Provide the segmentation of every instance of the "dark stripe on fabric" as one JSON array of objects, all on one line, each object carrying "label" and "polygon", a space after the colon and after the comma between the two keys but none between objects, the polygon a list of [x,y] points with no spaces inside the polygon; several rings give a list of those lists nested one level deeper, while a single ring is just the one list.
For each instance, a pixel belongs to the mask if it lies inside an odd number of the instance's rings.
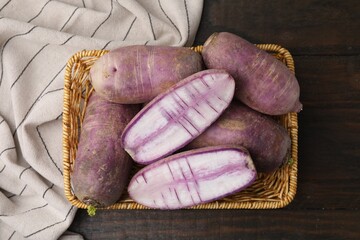
[{"label": "dark stripe on fabric", "polygon": [[[35,101],[31,106],[27,113],[26,114],[24,118],[16,128],[13,134],[14,137],[16,133],[19,126],[23,123],[27,116],[30,112],[33,107],[36,103],[41,97],[41,96],[43,93],[47,88],[56,78],[66,66],[65,64],[64,66],[54,77],[50,82],[40,94]],[[63,43],[60,45],[65,45],[68,41],[74,37],[76,35],[73,35],[71,36]]]},{"label": "dark stripe on fabric", "polygon": [[73,210],[74,206],[71,206],[71,207],[68,212],[64,219],[63,220],[52,224],[47,226],[32,233],[23,237],[27,238],[30,237],[42,231],[52,227],[58,224],[60,224],[66,221],[72,210]]},{"label": "dark stripe on fabric", "polygon": [[3,214],[5,215],[0,215],[1,217],[4,216],[14,216],[24,214],[30,212],[34,210],[40,209],[45,207],[49,204],[47,202],[46,204],[38,207],[35,207],[31,209],[25,211],[14,215],[7,215]]},{"label": "dark stripe on fabric", "polygon": [[47,95],[48,94],[55,92],[57,92],[63,90],[63,88],[59,88],[59,89],[52,90],[47,92],[43,95],[40,97],[40,99]]},{"label": "dark stripe on fabric", "polygon": [[37,126],[36,129],[39,136],[43,144],[48,155],[52,162],[58,170],[59,171],[62,176],[63,174],[61,170],[56,163],[50,154],[50,153],[44,140],[41,135],[40,131],[39,130],[39,126]]},{"label": "dark stripe on fabric", "polygon": [[1,153],[0,151],[0,156],[6,151],[13,149],[15,149],[15,147],[12,147],[4,149]]},{"label": "dark stripe on fabric", "polygon": [[148,14],[149,20],[152,32],[153,36],[153,40],[156,40],[155,32],[154,31],[152,21],[150,14],[149,12]]},{"label": "dark stripe on fabric", "polygon": [[12,238],[16,231],[13,231],[9,238],[7,239],[10,240]]},{"label": "dark stripe on fabric", "polygon": [[32,57],[21,72],[17,78],[13,83],[10,88],[11,90],[13,87],[16,83],[21,77],[30,64],[42,50],[46,48],[49,44],[48,42],[47,44],[46,44]]},{"label": "dark stripe on fabric", "polygon": [[12,1],[10,0],[7,2],[1,7],[0,12]]},{"label": "dark stripe on fabric", "polygon": [[64,114],[62,113],[55,119],[57,120]]},{"label": "dark stripe on fabric", "polygon": [[158,3],[160,8],[166,17],[177,31],[178,32],[180,36],[180,40],[179,42],[183,41],[182,40],[182,36],[180,30],[178,28],[166,13],[163,8],[161,4],[160,0],[158,0]]},{"label": "dark stripe on fabric", "polygon": [[[109,44],[114,40],[111,40],[105,44],[102,48],[101,50],[104,50],[108,45]],[[86,91],[86,90],[85,88],[82,92],[82,95],[84,95]]]},{"label": "dark stripe on fabric", "polygon": [[149,40],[147,40],[144,45],[146,46],[148,44]]},{"label": "dark stripe on fabric", "polygon": [[62,88],[57,89],[51,90],[47,92],[42,96],[46,96],[45,95],[50,93],[60,91],[64,89]]},{"label": "dark stripe on fabric", "polygon": [[0,171],[0,173],[2,173],[6,167],[5,163],[3,167]]},{"label": "dark stripe on fabric", "polygon": [[26,113],[24,117],[17,127],[16,128],[14,132],[13,131],[13,135],[14,137],[18,129],[23,123],[33,108],[36,103],[37,103],[41,96],[44,92],[51,84],[64,69],[65,69],[66,65],[66,63],[60,70],[51,80],[47,85],[42,91],[30,107],[28,111]]},{"label": "dark stripe on fabric", "polygon": [[39,16],[47,5],[51,0],[50,0],[46,2],[41,9],[39,13],[29,20],[28,23],[30,23],[31,22]]},{"label": "dark stripe on fabric", "polygon": [[1,54],[0,59],[1,57],[1,69],[2,69],[0,77],[0,87],[2,82],[4,70],[3,65],[3,53],[6,46],[10,41],[16,37],[21,36],[27,35],[29,33],[34,30],[37,26],[35,26],[31,28],[31,29],[24,33],[13,35],[12,37],[8,38],[6,42],[4,44],[2,48]]},{"label": "dark stripe on fabric", "polygon": [[86,7],[85,2],[86,1],[82,0],[83,6],[85,9]]},{"label": "dark stripe on fabric", "polygon": [[8,197],[9,199],[16,196],[21,196],[24,191],[27,187],[27,183],[18,195],[14,194]]},{"label": "dark stripe on fabric", "polygon": [[22,214],[30,212],[34,210],[40,209],[45,207],[49,204],[47,202],[46,204],[41,206],[30,209],[22,213]]},{"label": "dark stripe on fabric", "polygon": [[19,194],[20,197],[24,191],[27,187],[27,183]]},{"label": "dark stripe on fabric", "polygon": [[136,21],[137,17],[135,17],[130,26],[127,32],[126,33],[126,34],[123,39],[123,41],[126,39],[129,33],[132,28],[135,21]]},{"label": "dark stripe on fabric", "polygon": [[73,35],[67,39],[64,43],[60,44],[60,46],[64,45],[76,35]]},{"label": "dark stripe on fabric", "polygon": [[46,194],[49,190],[53,188],[54,184],[53,184],[45,190],[42,196],[42,198],[44,198]]},{"label": "dark stripe on fabric", "polygon": [[73,16],[75,13],[79,8],[78,6],[72,13],[68,19],[64,24],[60,30],[61,32]]},{"label": "dark stripe on fabric", "polygon": [[100,50],[103,50],[112,42],[114,41],[112,40],[111,40],[106,43],[106,45]]},{"label": "dark stripe on fabric", "polygon": [[0,126],[5,120],[4,118],[1,122],[0,120]]},{"label": "dark stripe on fabric", "polygon": [[20,180],[22,175],[26,170],[27,170],[33,167],[30,166],[26,168],[20,173],[19,178]]},{"label": "dark stripe on fabric", "polygon": [[109,14],[106,18],[95,30],[91,36],[91,37],[95,37],[94,36],[96,33],[105,22],[109,19],[112,14],[113,8],[113,1],[111,0],[111,9]]},{"label": "dark stripe on fabric", "polygon": [[187,21],[187,37],[186,44],[188,40],[190,35],[190,24],[189,15],[188,11],[187,4],[186,0],[184,0],[184,4],[186,13]]}]

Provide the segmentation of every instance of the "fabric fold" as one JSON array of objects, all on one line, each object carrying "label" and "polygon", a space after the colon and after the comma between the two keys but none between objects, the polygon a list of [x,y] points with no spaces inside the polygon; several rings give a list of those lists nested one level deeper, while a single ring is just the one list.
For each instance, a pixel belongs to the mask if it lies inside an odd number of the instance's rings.
[{"label": "fabric fold", "polygon": [[159,0],[105,0],[101,1],[91,0],[0,0],[0,164],[0,239],[83,239],[80,235],[69,233],[64,234],[73,220],[77,209],[66,200],[63,190],[62,141],[62,119],[64,72],[67,61],[73,54],[84,49],[110,49],[130,45],[153,45],[192,46],[202,13],[203,1],[175,0],[171,1]]}]

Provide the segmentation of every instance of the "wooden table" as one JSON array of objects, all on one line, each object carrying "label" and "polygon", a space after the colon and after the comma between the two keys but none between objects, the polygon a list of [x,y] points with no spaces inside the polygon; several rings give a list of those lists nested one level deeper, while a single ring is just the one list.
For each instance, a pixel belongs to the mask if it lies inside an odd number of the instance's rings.
[{"label": "wooden table", "polygon": [[301,100],[305,108],[299,115],[299,156],[298,189],[294,201],[285,208],[276,210],[179,210],[175,211],[133,210],[99,211],[95,217],[88,217],[85,210],[78,211],[70,230],[81,234],[87,239],[328,239],[360,239],[360,53],[360,2],[356,0],[308,0],[296,1],[274,0],[217,0],[205,1],[202,19],[194,45],[203,43],[215,31],[228,31],[239,35],[254,43],[276,43],[288,49],[294,57],[297,77],[301,88]]}]

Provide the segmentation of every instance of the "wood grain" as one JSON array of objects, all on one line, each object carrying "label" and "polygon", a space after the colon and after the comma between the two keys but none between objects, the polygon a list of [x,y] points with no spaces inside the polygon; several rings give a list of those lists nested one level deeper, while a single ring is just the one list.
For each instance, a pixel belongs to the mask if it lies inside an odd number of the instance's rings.
[{"label": "wood grain", "polygon": [[210,1],[205,1],[201,24],[196,39],[196,44],[202,44],[213,32],[226,31],[234,33],[254,43],[275,43],[287,48],[294,55],[306,55],[310,54],[323,55],[355,55],[360,53],[360,4],[354,0],[347,0],[343,1],[335,0],[304,0],[300,1],[282,0],[275,0],[271,1],[265,0],[243,0],[239,1],[219,0],[214,0]]},{"label": "wood grain", "polygon": [[186,210],[168,211],[158,211],[148,210],[144,211],[134,210],[112,211],[106,212],[98,212],[96,217],[91,218],[87,216],[85,210],[79,210],[75,219],[74,223],[70,229],[82,234],[87,239],[174,239],[182,239],[186,240],[207,239],[213,240],[224,239],[324,239],[328,240],[349,239],[356,239],[360,236],[357,229],[360,218],[358,213],[348,210],[327,211],[323,210],[301,211],[284,210],[222,210],[210,211],[202,210],[190,211]]},{"label": "wood grain", "polygon": [[359,152],[360,135],[360,56],[339,56],[313,57],[295,57],[297,76],[299,80],[301,91],[301,100],[304,105],[304,109],[299,115],[299,143],[300,155],[300,176],[310,180],[320,179],[331,179],[335,180],[345,179],[350,180],[359,179],[360,161],[360,150]]}]

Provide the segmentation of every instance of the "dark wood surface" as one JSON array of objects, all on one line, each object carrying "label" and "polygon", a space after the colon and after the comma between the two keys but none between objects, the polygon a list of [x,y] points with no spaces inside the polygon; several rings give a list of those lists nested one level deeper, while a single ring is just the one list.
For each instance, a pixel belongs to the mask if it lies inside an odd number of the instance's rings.
[{"label": "dark wood surface", "polygon": [[78,211],[70,230],[81,234],[87,239],[360,239],[360,48],[360,2],[356,0],[304,0],[300,1],[262,0],[214,0],[205,2],[202,19],[196,39],[194,44],[202,44],[208,36],[217,31],[228,31],[239,35],[255,43],[276,43],[288,49],[294,57],[297,77],[301,88],[301,100],[305,108],[299,115],[299,155],[298,188],[294,201],[284,208],[276,210],[179,210],[175,211],[131,210],[99,211],[95,217],[88,217],[84,209]]}]

